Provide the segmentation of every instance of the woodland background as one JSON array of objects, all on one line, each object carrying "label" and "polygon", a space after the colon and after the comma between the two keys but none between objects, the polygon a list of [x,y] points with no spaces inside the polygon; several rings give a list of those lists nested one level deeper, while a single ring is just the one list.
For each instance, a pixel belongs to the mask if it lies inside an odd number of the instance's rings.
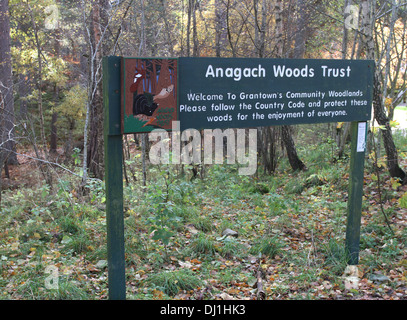
[{"label": "woodland background", "polygon": [[[394,114],[405,109],[406,83],[406,41],[407,3],[401,0],[312,0],[260,0],[242,1],[224,0],[152,1],[136,0],[26,1],[0,0],[0,267],[0,297],[7,299],[102,299],[107,297],[104,195],[102,57],[109,55],[151,57],[205,56],[230,57],[354,59],[374,59],[376,63],[372,118],[368,139],[359,284],[351,287],[343,278],[347,258],[343,246],[349,164],[349,123],[258,128],[259,167],[255,176],[239,177],[234,166],[148,166],[149,141],[146,134],[124,136],[124,170],[126,230],[126,266],[129,297],[140,299],[264,299],[406,299],[406,209],[407,205],[405,164],[407,139]],[[51,273],[48,265],[57,269],[59,288],[48,289],[45,284]],[[237,231],[238,237],[221,235],[226,228]]]}]

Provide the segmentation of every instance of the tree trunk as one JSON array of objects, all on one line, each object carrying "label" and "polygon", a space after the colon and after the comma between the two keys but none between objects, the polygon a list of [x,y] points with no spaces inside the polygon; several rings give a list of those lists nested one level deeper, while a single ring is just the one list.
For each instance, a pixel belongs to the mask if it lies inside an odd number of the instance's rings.
[{"label": "tree trunk", "polygon": [[29,75],[25,73],[20,73],[18,79],[18,93],[20,98],[19,101],[20,104],[19,109],[19,119],[25,124],[27,117],[28,108],[27,97],[30,91],[30,84]]},{"label": "tree trunk", "polygon": [[[381,131],[383,139],[383,142],[387,157],[387,165],[390,176],[401,180],[403,184],[407,183],[406,174],[400,167],[398,161],[398,154],[392,135],[392,133],[388,117],[386,116],[383,101],[383,90],[380,81],[380,71],[379,66],[377,66],[374,77],[373,90],[373,101],[374,117],[378,124],[384,127]],[[373,0],[363,0],[361,4],[362,6],[362,33],[360,47],[360,51],[365,50],[367,59],[375,60],[375,48],[373,34],[375,17],[374,15],[375,9]]]},{"label": "tree trunk", "polygon": [[295,36],[294,54],[294,58],[297,59],[303,58],[305,51],[305,47],[307,35],[307,28],[309,17],[308,10],[304,0],[297,0],[297,7],[298,15],[297,26]]},{"label": "tree trunk", "polygon": [[[344,152],[347,139],[348,136],[350,131],[350,124],[351,123],[347,122],[343,125],[339,129],[337,124],[335,132],[336,134],[338,150],[337,156],[340,158],[342,157]],[[343,28],[342,49],[342,59],[346,59],[347,55],[348,47],[348,35],[349,37],[348,27],[345,21],[344,24]],[[347,18],[347,8],[350,4],[350,0],[345,0],[343,11],[344,18],[344,22]]]},{"label": "tree trunk", "polygon": [[[44,117],[43,108],[42,93],[43,77],[41,46],[38,34],[38,26],[35,21],[33,12],[31,6],[27,1],[27,6],[31,17],[31,21],[34,32],[35,43],[36,47],[38,63],[38,82],[37,86],[38,92],[38,109],[40,121],[40,129],[42,148],[42,156],[34,140],[33,146],[36,154],[39,159],[41,159],[41,157],[47,161],[48,161],[47,144],[45,137],[45,132]],[[41,172],[45,178],[46,182],[51,189],[53,188],[53,176],[50,168],[43,162],[39,161],[39,167]]]},{"label": "tree trunk", "polygon": [[57,112],[53,112],[51,120],[51,125],[50,144],[50,148],[49,152],[55,154],[57,151],[57,128],[56,124],[57,122],[58,114]]},{"label": "tree trunk", "polygon": [[[265,173],[270,174],[276,171],[278,160],[278,151],[279,131],[280,131],[278,127],[261,127],[257,128],[258,134],[258,147],[260,155],[261,155]],[[255,0],[253,4],[254,12],[254,17],[255,37],[254,39],[255,55],[260,58],[264,57],[265,51],[265,37],[267,25],[267,1],[262,0],[261,7],[261,13],[259,13],[259,0]]]},{"label": "tree trunk", "polygon": [[[53,110],[52,117],[51,121],[50,140],[50,153],[52,153],[56,154],[57,150],[57,142],[58,138],[57,133],[57,125],[58,113],[54,111]],[[55,31],[54,46],[55,56],[58,58],[60,55],[60,29],[56,27]],[[55,84],[54,91],[54,100],[55,106],[58,104],[59,100],[59,89],[57,84]]]},{"label": "tree trunk", "polygon": [[265,173],[270,174],[274,173],[277,167],[278,161],[278,149],[279,133],[281,130],[277,127],[263,127],[258,129],[258,141],[259,151],[260,155],[261,155]]},{"label": "tree trunk", "polygon": [[[304,0],[297,0],[297,10],[299,10],[299,17],[297,22],[297,26],[294,49],[294,58],[297,59],[303,58],[305,51],[305,45],[307,34],[306,25],[307,27],[308,16],[307,9]],[[294,171],[299,170],[307,170],[305,165],[298,156],[295,145],[294,140],[292,137],[292,132],[291,127],[287,125],[283,125],[281,129],[282,131],[282,139],[286,148],[288,159],[291,166]]]},{"label": "tree trunk", "polygon": [[[2,185],[2,172],[6,157],[7,154],[3,148],[3,145],[5,141],[6,137],[4,127],[5,118],[4,115],[4,100],[3,95],[1,89],[0,91],[0,211],[1,209],[1,205]],[[1,7],[0,10],[2,9]],[[1,10],[0,13],[1,15]]]},{"label": "tree trunk", "polygon": [[186,40],[186,50],[187,52],[186,54],[189,58],[190,54],[190,46],[191,48],[190,41],[190,33],[191,29],[192,13],[194,9],[195,5],[195,0],[189,0],[188,3],[188,14],[187,21]]},{"label": "tree trunk", "polygon": [[161,3],[161,14],[164,22],[166,34],[167,43],[169,51],[171,57],[174,57],[174,46],[172,37],[172,33],[170,29],[170,25],[168,19],[168,13],[166,7],[166,3],[167,2],[163,1]]},{"label": "tree trunk", "polygon": [[405,185],[407,182],[406,175],[404,171],[400,168],[398,161],[398,152],[393,140],[392,133],[389,120],[384,111],[381,86],[376,72],[374,79],[373,102],[374,113],[374,117],[379,125],[385,127],[381,131],[383,142],[387,157],[387,166],[391,177],[397,178],[401,180]]},{"label": "tree trunk", "polygon": [[68,135],[64,148],[64,152],[65,158],[64,162],[65,164],[69,164],[71,160],[73,148],[74,148],[73,143],[73,131],[75,128],[75,120],[69,119],[68,122],[69,124]]},{"label": "tree trunk", "polygon": [[107,25],[107,15],[106,11],[107,5],[106,0],[95,0],[92,4],[90,33],[91,37],[90,42],[91,42],[90,69],[90,87],[92,91],[90,98],[89,131],[89,135],[87,143],[87,167],[92,175],[99,179],[103,179],[104,175],[104,152],[103,129],[103,107],[102,90],[101,73],[102,59],[104,48],[102,35]]},{"label": "tree trunk", "polygon": [[3,161],[7,159],[8,164],[18,164],[16,153],[12,151],[16,151],[14,124],[15,126],[15,119],[13,93],[12,67],[11,60],[10,35],[10,24],[8,0],[0,0],[0,92],[2,100],[2,106],[3,110],[2,115],[3,119],[0,129],[0,151],[6,154],[0,158],[1,161],[3,157]]},{"label": "tree trunk", "polygon": [[215,0],[215,45],[216,57],[221,57],[224,49],[227,38],[227,34],[226,32],[227,28],[226,23],[226,10],[227,9],[222,6],[222,1],[218,0]]},{"label": "tree trunk", "polygon": [[282,9],[282,0],[276,0],[275,3],[274,7],[275,15],[275,27],[274,31],[275,35],[275,39],[276,46],[275,44],[277,58],[282,58],[283,56],[283,46],[284,42],[283,37],[283,30]]},{"label": "tree trunk", "polygon": [[297,154],[294,141],[292,137],[291,128],[290,126],[285,125],[283,126],[282,127],[282,138],[285,145],[286,146],[286,150],[289,162],[291,166],[294,171],[299,170],[307,170],[306,166],[305,165],[300,159]]},{"label": "tree trunk", "polygon": [[343,11],[344,24],[343,28],[342,49],[342,59],[346,59],[348,48],[348,34],[349,36],[348,28],[349,28],[346,22],[345,22],[348,17],[347,10],[348,5],[349,7],[350,1],[351,0],[345,0]]},{"label": "tree trunk", "polygon": [[197,21],[196,17],[197,1],[195,0],[193,0],[192,16],[193,30],[193,57],[198,57],[199,55],[199,45],[197,27]]},{"label": "tree trunk", "polygon": [[389,29],[389,33],[386,44],[386,49],[385,56],[386,60],[385,65],[385,73],[383,79],[384,82],[383,87],[383,105],[385,105],[385,100],[387,96],[388,79],[390,76],[390,68],[391,62],[390,60],[394,57],[390,57],[391,53],[391,47],[392,39],[394,32],[395,23],[397,19],[397,13],[396,15],[397,6],[396,1],[392,0],[392,7],[390,23]]},{"label": "tree trunk", "polygon": [[258,4],[259,0],[255,0],[254,3],[254,13],[255,23],[254,21],[255,29],[255,37],[254,44],[256,52],[256,54],[255,52],[256,57],[262,58],[264,57],[265,49],[265,39],[267,19],[267,4],[265,0],[262,0],[261,12],[261,16],[262,16],[261,22],[259,22],[259,11]]}]

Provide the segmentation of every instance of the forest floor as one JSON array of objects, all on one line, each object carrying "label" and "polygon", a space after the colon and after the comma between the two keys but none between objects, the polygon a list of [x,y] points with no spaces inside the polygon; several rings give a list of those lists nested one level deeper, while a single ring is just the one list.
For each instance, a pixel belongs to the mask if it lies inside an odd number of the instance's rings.
[{"label": "forest floor", "polygon": [[[407,296],[407,205],[406,187],[389,178],[384,168],[375,169],[369,157],[366,162],[359,264],[354,274],[347,273],[347,259],[344,246],[345,238],[349,159],[331,162],[333,146],[331,140],[298,149],[310,170],[303,172],[292,172],[285,160],[281,159],[278,169],[273,175],[239,176],[235,165],[215,165],[206,167],[205,177],[191,180],[190,169],[186,165],[184,176],[177,166],[149,166],[147,187],[141,187],[140,151],[131,145],[131,157],[126,160],[127,179],[124,183],[125,213],[126,284],[128,299],[160,300],[164,299],[187,300],[260,300],[405,300]],[[0,215],[0,299],[26,300],[39,299],[108,299],[107,279],[106,224],[104,182],[91,179],[87,195],[80,195],[77,188],[79,178],[55,169],[53,190],[43,184],[35,161],[21,157],[19,166],[10,166],[10,180],[4,179],[6,187],[3,192]],[[402,151],[407,141],[402,134],[395,140]],[[400,151],[401,164],[405,169],[407,156]],[[234,231],[229,236],[222,233],[227,229]],[[379,157],[378,166],[384,165],[383,157]]]}]

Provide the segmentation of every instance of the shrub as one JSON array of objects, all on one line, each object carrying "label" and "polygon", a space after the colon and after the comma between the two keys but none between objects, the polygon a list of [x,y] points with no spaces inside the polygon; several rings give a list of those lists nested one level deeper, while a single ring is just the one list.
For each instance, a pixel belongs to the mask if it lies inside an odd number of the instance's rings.
[{"label": "shrub", "polygon": [[181,290],[192,290],[198,287],[202,284],[201,280],[190,270],[186,269],[174,271],[165,271],[151,275],[148,279],[147,282],[154,285],[167,294],[172,296],[177,294]]},{"label": "shrub", "polygon": [[235,257],[242,256],[246,251],[243,245],[241,244],[234,238],[227,237],[227,238],[223,240],[223,244],[220,249],[220,254],[224,257],[228,259]]},{"label": "shrub", "polygon": [[262,238],[250,248],[250,253],[255,255],[262,254],[263,254],[271,258],[272,258],[281,252],[281,249],[283,246],[282,242],[277,238],[279,237],[271,237],[265,236]]},{"label": "shrub", "polygon": [[339,243],[334,239],[330,239],[328,243],[324,246],[325,256],[325,265],[330,268],[333,272],[337,274],[341,274],[345,268],[347,264],[348,259],[348,255],[346,253],[345,246]]},{"label": "shrub", "polygon": [[200,254],[213,255],[217,252],[214,240],[212,239],[208,236],[201,232],[196,235],[191,243],[192,248],[194,252]]}]

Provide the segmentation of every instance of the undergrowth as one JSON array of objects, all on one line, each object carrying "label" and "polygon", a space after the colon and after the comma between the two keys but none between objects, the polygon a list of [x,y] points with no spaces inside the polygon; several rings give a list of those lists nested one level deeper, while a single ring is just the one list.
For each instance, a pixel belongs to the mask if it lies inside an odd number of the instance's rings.
[{"label": "undergrowth", "polygon": [[[264,288],[268,299],[355,299],[368,296],[385,298],[384,292],[393,292],[395,297],[405,297],[406,247],[407,233],[402,226],[406,221],[406,211],[398,202],[404,192],[401,186],[395,187],[386,177],[386,171],[382,170],[386,199],[378,199],[373,170],[367,158],[360,247],[360,269],[365,281],[359,290],[349,290],[344,287],[342,276],[347,263],[347,258],[344,245],[345,235],[349,162],[347,157],[332,162],[333,142],[329,141],[317,141],[308,148],[299,148],[299,153],[309,170],[305,172],[292,172],[286,160],[281,162],[276,172],[272,176],[263,175],[261,167],[255,176],[239,176],[234,165],[214,165],[205,167],[205,177],[191,180],[186,165],[183,176],[179,175],[179,169],[168,166],[150,168],[147,188],[142,187],[140,179],[124,185],[126,288],[129,299],[189,298],[219,299],[224,294],[240,299],[252,299],[256,297],[254,284],[257,273],[260,269],[264,278]],[[62,174],[53,191],[44,186],[3,191],[0,218],[0,299],[108,299],[107,279],[106,218],[104,184],[95,180],[87,186],[90,192],[84,197],[75,190],[76,178]],[[377,206],[378,201],[384,201],[385,209],[393,224],[394,234],[389,231]],[[392,280],[390,284],[368,282],[368,275],[382,272]],[[126,164],[140,167],[140,157],[135,157]],[[235,236],[221,235],[226,228],[236,232]],[[46,285],[51,278],[57,281],[57,289]],[[405,138],[397,137],[398,147],[403,149]],[[51,265],[57,274],[46,272]]]}]

